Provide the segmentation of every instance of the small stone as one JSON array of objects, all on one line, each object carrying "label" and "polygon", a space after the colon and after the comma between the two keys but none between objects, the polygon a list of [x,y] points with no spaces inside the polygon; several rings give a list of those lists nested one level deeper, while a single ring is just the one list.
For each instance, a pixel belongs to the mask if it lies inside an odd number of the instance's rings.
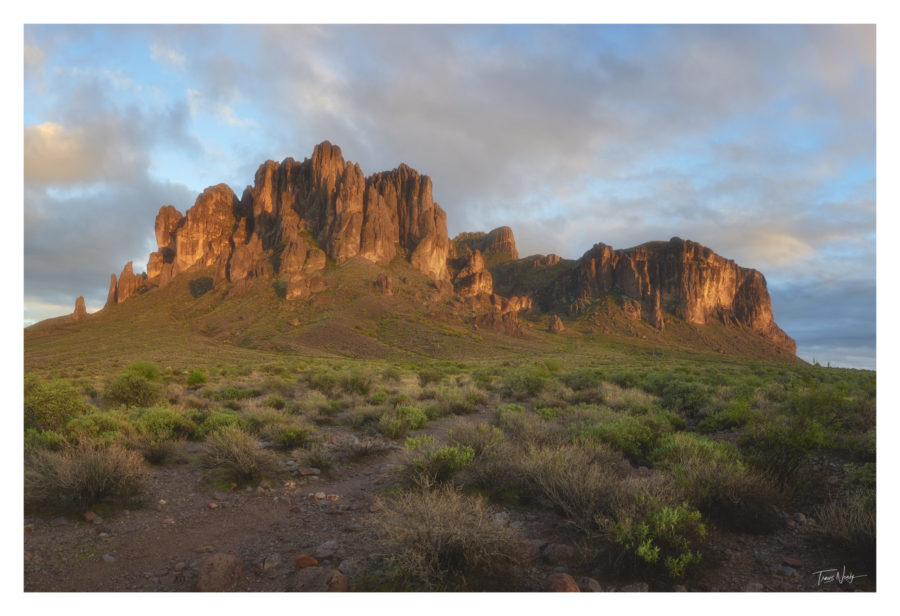
[{"label": "small stone", "polygon": [[543,556],[550,564],[561,564],[573,561],[576,557],[576,551],[572,546],[565,544],[548,544],[543,549]]},{"label": "small stone", "polygon": [[497,513],[492,516],[493,522],[500,524],[509,524],[510,520],[509,514],[507,512],[503,511]]},{"label": "small stone", "polygon": [[167,504],[167,501],[160,499],[158,502],[159,505],[163,506]]},{"label": "small stone", "polygon": [[580,592],[579,586],[576,584],[574,579],[567,573],[553,573],[545,580],[544,587],[545,591],[550,592]]},{"label": "small stone", "polygon": [[790,567],[797,568],[802,567],[802,561],[796,558],[790,557],[784,557],[782,562]]},{"label": "small stone", "polygon": [[316,566],[318,565],[318,560],[311,556],[305,555],[301,555],[296,557],[294,562],[297,568],[304,568]]},{"label": "small stone", "polygon": [[326,499],[330,501],[335,501],[339,500],[340,496],[336,494],[326,494]]},{"label": "small stone", "polygon": [[786,577],[798,577],[799,574],[797,570],[792,567],[788,566],[781,567],[781,573]]},{"label": "small stone", "polygon": [[26,524],[24,527],[24,531],[27,532],[32,532],[36,529],[33,523],[30,524]]},{"label": "small stone", "polygon": [[176,521],[172,518],[165,518],[162,520],[162,524],[167,525],[174,525]]},{"label": "small stone", "polygon": [[318,492],[314,494],[314,498],[317,500],[322,500],[326,498],[326,494],[323,492]]},{"label": "small stone", "polygon": [[85,521],[89,523],[93,522],[96,518],[97,517],[95,513],[91,511],[86,511],[83,516]]},{"label": "small stone", "polygon": [[207,504],[208,509],[213,510],[218,508],[219,506],[217,503],[211,502]]},{"label": "small stone", "polygon": [[208,557],[201,565],[196,585],[196,589],[201,592],[221,592],[232,590],[239,582],[242,576],[242,566],[240,560],[234,555],[218,553]]},{"label": "small stone", "polygon": [[103,538],[107,538],[111,536],[109,534],[105,532],[100,532],[102,533],[99,533],[98,537]]},{"label": "small stone", "polygon": [[68,520],[64,517],[58,517],[52,520],[51,519],[50,526],[53,527],[57,527],[68,524]]},{"label": "small stone", "polygon": [[786,521],[786,525],[791,528],[792,528],[796,527],[796,523],[794,520],[790,519],[789,519],[787,520]]},{"label": "small stone", "polygon": [[803,524],[807,522],[807,518],[804,514],[800,512],[796,512],[793,517],[794,520],[799,524]]},{"label": "small stone", "polygon": [[683,585],[678,584],[680,585],[674,585],[672,589],[673,592],[687,592],[687,588]]},{"label": "small stone", "polygon": [[337,570],[313,566],[298,570],[294,577],[290,590],[297,592],[347,592],[350,587],[345,576]]},{"label": "small stone", "polygon": [[603,589],[599,582],[596,579],[588,577],[583,577],[579,579],[578,584],[579,590],[582,592],[603,592]]},{"label": "small stone", "polygon": [[307,467],[305,468],[299,468],[298,471],[299,475],[304,476],[319,476],[321,473],[320,469],[311,467]]},{"label": "small stone", "polygon": [[209,553],[214,551],[216,549],[211,545],[205,545],[197,549],[198,552],[205,553]]},{"label": "small stone", "polygon": [[103,554],[102,559],[103,561],[107,563],[111,563],[115,562],[116,558],[109,554]]},{"label": "small stone", "polygon": [[763,592],[764,588],[763,584],[758,582],[750,582],[744,587],[743,592]]},{"label": "small stone", "polygon": [[638,582],[619,588],[617,592],[649,592],[649,585],[645,582]]},{"label": "small stone", "polygon": [[331,558],[336,552],[338,548],[338,542],[335,540],[329,540],[319,545],[314,552],[315,557],[319,559]]},{"label": "small stone", "polygon": [[267,572],[281,565],[281,558],[279,554],[270,554],[265,558],[262,566],[263,572]]},{"label": "small stone", "polygon": [[175,564],[173,568],[175,572],[180,572],[184,570],[187,566],[187,564],[183,561],[179,561],[179,562]]},{"label": "small stone", "polygon": [[214,493],[213,498],[218,501],[222,501],[227,500],[228,496],[227,494],[221,492],[218,492]]},{"label": "small stone", "polygon": [[96,516],[96,514],[92,522],[93,525],[99,525],[103,523],[103,519],[99,516]]}]

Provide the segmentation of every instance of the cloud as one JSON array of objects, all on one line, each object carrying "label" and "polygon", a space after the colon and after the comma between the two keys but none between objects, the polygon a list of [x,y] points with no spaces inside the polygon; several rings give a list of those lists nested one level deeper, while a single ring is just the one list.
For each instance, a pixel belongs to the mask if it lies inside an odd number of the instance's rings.
[{"label": "cloud", "polygon": [[157,42],[153,42],[150,47],[151,53],[151,59],[155,62],[173,67],[177,69],[183,69],[185,64],[185,56],[174,49]]}]

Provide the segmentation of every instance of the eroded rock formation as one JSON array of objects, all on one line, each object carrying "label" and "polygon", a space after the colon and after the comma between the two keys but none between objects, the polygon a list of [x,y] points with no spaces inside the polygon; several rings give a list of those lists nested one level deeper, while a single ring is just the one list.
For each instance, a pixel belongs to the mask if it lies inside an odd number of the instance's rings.
[{"label": "eroded rock formation", "polygon": [[589,300],[615,290],[640,302],[637,309],[642,318],[659,329],[663,323],[663,310],[693,324],[703,324],[712,319],[730,320],[768,338],[779,346],[795,354],[796,344],[774,322],[770,300],[764,277],[758,271],[741,267],[697,243],[673,237],[669,242],[653,242],[622,250],[613,250],[609,245],[597,244],[582,257],[575,268],[562,275],[541,293],[541,305],[547,307],[561,303],[568,304],[575,313]]},{"label": "eroded rock formation", "polygon": [[84,298],[83,296],[79,296],[75,301],[75,306],[74,311],[72,317],[75,322],[81,322],[87,318],[87,313]]}]

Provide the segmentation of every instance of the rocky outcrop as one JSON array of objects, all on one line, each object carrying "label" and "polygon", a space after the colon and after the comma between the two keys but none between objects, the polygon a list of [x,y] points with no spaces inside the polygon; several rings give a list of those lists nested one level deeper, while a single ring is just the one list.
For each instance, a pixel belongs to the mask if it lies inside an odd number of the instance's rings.
[{"label": "rocky outcrop", "polygon": [[486,270],[484,259],[480,251],[475,250],[462,259],[463,265],[454,278],[454,288],[457,294],[463,297],[475,296],[484,294],[489,295],[493,293],[493,280],[490,272]]},{"label": "rocky outcrop", "polygon": [[393,282],[391,276],[384,274],[380,274],[376,279],[374,285],[375,289],[384,295],[393,295]]},{"label": "rocky outcrop", "polygon": [[451,257],[463,257],[473,251],[480,251],[485,257],[493,257],[492,261],[505,260],[515,260],[519,258],[512,229],[507,226],[502,226],[487,233],[481,232],[469,232],[461,233],[452,240]]},{"label": "rocky outcrop", "polygon": [[118,278],[113,273],[111,277],[109,291],[105,308],[124,302],[132,296],[140,289],[146,285],[148,279],[146,273],[134,274],[133,269],[133,265],[130,260],[123,269]]},{"label": "rocky outcrop", "polygon": [[75,301],[75,306],[74,311],[72,315],[74,321],[79,322],[84,321],[88,315],[86,309],[84,298],[83,296],[79,296]]},{"label": "rocky outcrop", "polygon": [[796,345],[775,323],[772,315],[771,304],[764,277],[758,271],[741,267],[697,243],[673,237],[669,242],[654,242],[623,250],[614,250],[606,244],[597,244],[580,259],[577,266],[546,287],[541,294],[541,305],[546,308],[562,303],[569,305],[572,311],[579,311],[586,301],[614,291],[640,302],[638,309],[641,318],[658,328],[663,326],[663,310],[693,324],[704,324],[710,320],[731,321],[764,336],[779,347],[795,353]]},{"label": "rocky outcrop", "polygon": [[566,330],[563,323],[559,316],[554,314],[550,317],[548,329],[551,333],[560,333]]}]

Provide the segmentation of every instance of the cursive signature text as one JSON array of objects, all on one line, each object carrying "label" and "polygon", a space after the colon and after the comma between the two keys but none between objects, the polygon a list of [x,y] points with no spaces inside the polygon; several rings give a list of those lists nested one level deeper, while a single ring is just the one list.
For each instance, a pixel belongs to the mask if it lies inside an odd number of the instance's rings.
[{"label": "cursive signature text", "polygon": [[811,573],[817,577],[817,585],[835,583],[839,584],[848,583],[852,583],[857,578],[868,577],[864,573],[859,575],[846,571],[846,566],[843,566],[841,570],[835,569],[826,569]]}]

